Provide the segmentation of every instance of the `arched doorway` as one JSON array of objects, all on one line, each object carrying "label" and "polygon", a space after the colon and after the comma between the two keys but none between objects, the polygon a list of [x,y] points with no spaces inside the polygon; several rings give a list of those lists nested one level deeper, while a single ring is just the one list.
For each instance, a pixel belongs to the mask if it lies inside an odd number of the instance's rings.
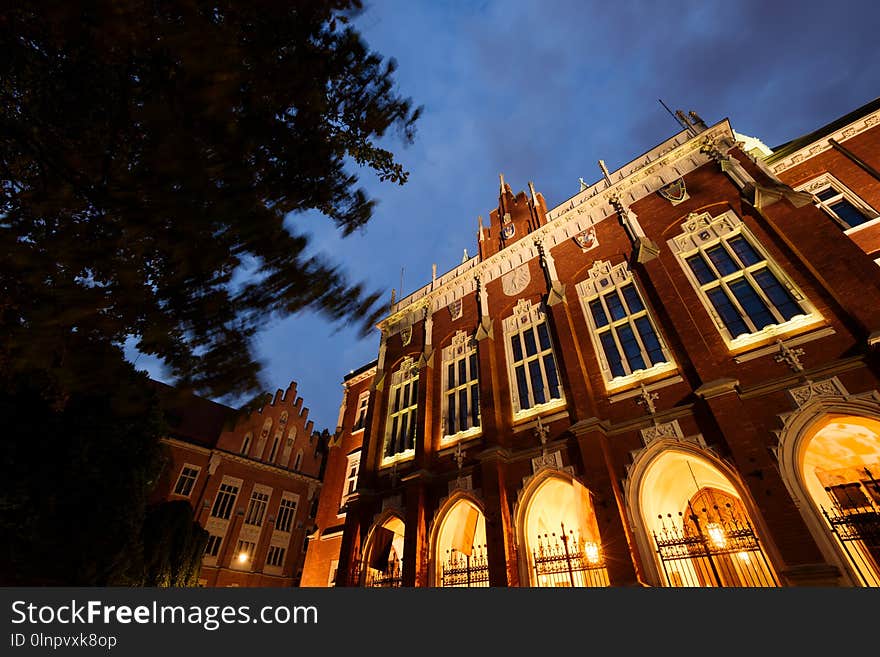
[{"label": "arched doorway", "polygon": [[817,421],[805,432],[800,446],[799,473],[801,482],[814,509],[824,519],[824,529],[832,534],[848,566],[861,586],[880,587],[880,421],[862,416],[827,414]]},{"label": "arched doorway", "polygon": [[534,587],[600,587],[610,585],[605,566],[601,540],[589,490],[577,480],[563,472],[545,471],[538,474],[524,493],[517,524],[520,529],[520,543],[524,548],[524,566],[528,573],[522,580]]},{"label": "arched doorway", "polygon": [[369,535],[367,543],[367,548],[364,552],[365,557],[361,564],[361,580],[365,587],[400,587],[402,582],[403,555],[405,528],[403,520],[395,515],[390,515],[374,526]]},{"label": "arched doorway", "polygon": [[778,582],[738,489],[730,478],[709,458],[695,451],[670,447],[654,454],[644,468],[638,487],[638,505],[642,525],[650,540],[662,585],[676,587],[754,587],[777,586]]},{"label": "arched doorway", "polygon": [[449,500],[441,509],[438,515],[440,520],[436,527],[434,538],[434,582],[437,587],[489,587],[488,561],[486,551],[486,533],[485,516],[475,502],[466,496],[458,496]]}]

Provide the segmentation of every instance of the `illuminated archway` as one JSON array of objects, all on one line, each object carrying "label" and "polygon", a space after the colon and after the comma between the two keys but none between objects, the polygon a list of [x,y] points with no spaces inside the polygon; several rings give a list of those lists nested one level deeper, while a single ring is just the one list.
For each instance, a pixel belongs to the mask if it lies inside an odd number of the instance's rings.
[{"label": "illuminated archway", "polygon": [[405,526],[403,521],[398,515],[390,514],[375,524],[368,536],[363,560],[361,566],[361,573],[363,584],[367,587],[400,587],[402,582],[403,554],[404,548]]},{"label": "illuminated archway", "polygon": [[[796,430],[785,433],[780,441],[780,468],[795,497],[807,502],[801,506],[808,524],[817,536],[821,547],[834,549],[832,561],[836,561],[848,575],[850,582],[856,585],[875,587],[880,586],[880,417],[868,415],[867,409],[846,408],[846,403],[826,405],[821,413],[813,412],[811,420]],[[845,410],[859,410],[859,414],[848,414]]]},{"label": "illuminated archway", "polygon": [[437,587],[489,587],[489,575],[486,548],[486,532],[485,517],[476,500],[462,492],[448,499],[438,512],[433,534],[433,581]]},{"label": "illuminated archway", "polygon": [[563,587],[608,586],[609,582],[603,556],[601,539],[589,490],[581,483],[566,473],[554,470],[544,470],[534,477],[524,492],[518,510],[517,524],[522,555],[520,563],[522,581],[534,587]]},{"label": "illuminated archway", "polygon": [[675,441],[658,441],[640,455],[633,467],[627,488],[630,511],[638,521],[637,540],[643,555],[650,554],[651,578],[657,584],[665,586],[717,586],[754,587],[779,585],[755,523],[753,507],[734,473],[719,460],[695,444]]}]

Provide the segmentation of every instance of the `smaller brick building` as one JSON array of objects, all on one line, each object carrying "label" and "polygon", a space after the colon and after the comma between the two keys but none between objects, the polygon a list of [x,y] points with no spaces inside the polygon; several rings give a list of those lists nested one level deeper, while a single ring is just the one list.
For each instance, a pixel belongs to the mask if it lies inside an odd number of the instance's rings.
[{"label": "smaller brick building", "polygon": [[188,499],[193,508],[195,518],[210,534],[203,561],[200,582],[204,586],[297,586],[301,574],[306,538],[313,524],[323,460],[324,436],[315,430],[301,399],[296,396],[296,384],[292,382],[286,391],[278,390],[272,399],[259,409],[245,414],[223,405],[191,395],[182,395],[171,387],[158,383],[165,413],[171,429],[163,441],[168,446],[171,460],[155,490],[154,499]]},{"label": "smaller brick building", "polygon": [[370,388],[376,372],[376,360],[349,373],[343,380],[343,394],[336,431],[328,446],[322,487],[315,520],[315,530],[310,537],[301,583],[304,587],[318,587],[335,586],[338,562],[346,514],[346,502],[356,489],[364,433],[369,408]]}]

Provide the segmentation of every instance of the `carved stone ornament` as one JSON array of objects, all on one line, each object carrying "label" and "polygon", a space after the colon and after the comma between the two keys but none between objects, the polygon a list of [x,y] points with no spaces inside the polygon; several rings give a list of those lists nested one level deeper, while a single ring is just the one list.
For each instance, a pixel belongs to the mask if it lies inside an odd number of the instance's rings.
[{"label": "carved stone ornament", "polygon": [[675,439],[679,440],[683,439],[683,434],[677,420],[659,424],[640,430],[640,434],[646,447],[652,442],[659,439]]},{"label": "carved stone ornament", "polygon": [[531,458],[533,474],[537,474],[541,470],[547,468],[562,470],[563,468],[561,453],[557,451],[556,451]]},{"label": "carved stone ornament", "polygon": [[403,346],[409,345],[412,339],[413,331],[412,325],[401,329],[400,333],[402,341]]},{"label": "carved stone ornament", "polygon": [[451,493],[457,490],[471,491],[473,490],[472,475],[466,475],[464,476],[460,476],[448,482],[448,493]]},{"label": "carved stone ornament", "polygon": [[798,387],[792,388],[788,391],[792,399],[799,409],[814,399],[821,397],[832,397],[847,396],[848,392],[837,378],[833,378],[820,381],[808,381],[806,385]]},{"label": "carved stone ornament", "polygon": [[574,240],[582,250],[584,252],[591,250],[599,245],[596,235],[595,228],[592,227],[577,234],[573,237]]},{"label": "carved stone ornament", "polygon": [[452,340],[453,352],[455,356],[460,356],[475,347],[473,339],[469,334],[463,331],[457,331]]},{"label": "carved stone ornament", "polygon": [[528,264],[525,263],[502,276],[502,288],[505,295],[510,296],[515,296],[522,292],[530,282],[530,272]]},{"label": "carved stone ornament", "polygon": [[463,313],[463,304],[461,298],[449,304],[448,308],[449,310],[451,320],[455,320],[461,318]]},{"label": "carved stone ornament", "polygon": [[677,205],[683,202],[689,198],[684,180],[683,178],[680,178],[659,189],[657,193],[662,197],[667,200],[673,205]]},{"label": "carved stone ornament", "polygon": [[515,234],[515,226],[512,221],[509,213],[506,213],[502,220],[501,236],[502,234],[503,239],[508,240],[512,238]]}]

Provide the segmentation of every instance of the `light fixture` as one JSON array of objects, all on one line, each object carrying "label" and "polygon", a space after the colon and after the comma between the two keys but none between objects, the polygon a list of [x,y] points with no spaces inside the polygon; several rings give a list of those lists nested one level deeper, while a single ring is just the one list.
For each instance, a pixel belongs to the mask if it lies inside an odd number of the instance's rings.
[{"label": "light fixture", "polygon": [[248,561],[248,553],[243,551],[241,552],[240,552],[238,556],[238,560],[240,563],[244,563]]},{"label": "light fixture", "polygon": [[724,548],[726,544],[726,537],[723,528],[717,523],[710,523],[707,528],[710,542],[717,548]]},{"label": "light fixture", "polygon": [[584,545],[584,550],[587,561],[592,564],[597,564],[599,561],[599,547],[597,543],[593,542],[586,542]]}]

